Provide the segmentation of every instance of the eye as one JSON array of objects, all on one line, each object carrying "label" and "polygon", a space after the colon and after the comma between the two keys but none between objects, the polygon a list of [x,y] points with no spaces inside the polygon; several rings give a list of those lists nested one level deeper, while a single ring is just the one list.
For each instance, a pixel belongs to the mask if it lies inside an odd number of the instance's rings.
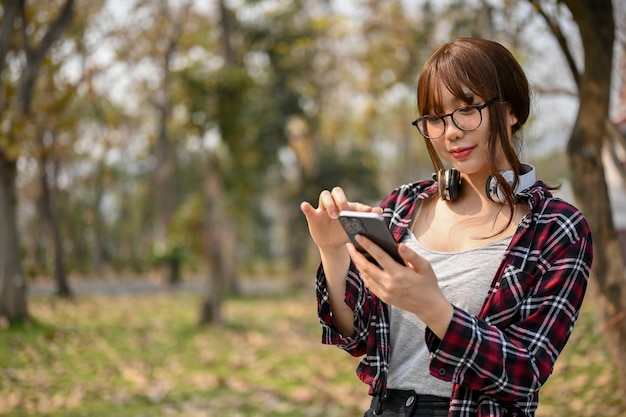
[{"label": "eye", "polygon": [[468,106],[464,106],[457,109],[456,111],[462,114],[466,114],[471,113],[476,110],[476,106],[470,105]]},{"label": "eye", "polygon": [[425,114],[424,119],[427,123],[438,123],[442,121],[442,117],[435,115],[426,115]]}]

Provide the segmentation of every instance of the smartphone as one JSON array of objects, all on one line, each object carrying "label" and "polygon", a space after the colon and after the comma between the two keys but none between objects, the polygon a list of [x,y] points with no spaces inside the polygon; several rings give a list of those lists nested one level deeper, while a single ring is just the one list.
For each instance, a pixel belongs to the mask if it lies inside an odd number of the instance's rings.
[{"label": "smartphone", "polygon": [[397,244],[390,231],[382,215],[370,212],[361,212],[344,210],[339,213],[339,220],[350,240],[358,251],[362,253],[372,262],[380,267],[373,257],[356,242],[355,236],[359,234],[364,236],[371,240],[379,246],[395,260],[404,265],[404,261],[397,251]]}]

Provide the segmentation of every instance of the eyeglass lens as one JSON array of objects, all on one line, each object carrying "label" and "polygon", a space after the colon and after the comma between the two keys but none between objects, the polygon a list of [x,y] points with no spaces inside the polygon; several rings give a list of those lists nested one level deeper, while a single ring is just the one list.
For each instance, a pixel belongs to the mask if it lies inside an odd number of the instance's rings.
[{"label": "eyeglass lens", "polygon": [[[454,123],[460,130],[469,131],[477,129],[480,125],[482,121],[482,117],[480,109],[475,106],[468,106],[457,109],[449,115]],[[444,135],[446,127],[446,123],[445,119],[448,115],[444,116],[427,116],[422,118],[417,121],[417,127],[424,136],[428,138],[438,138]]]}]

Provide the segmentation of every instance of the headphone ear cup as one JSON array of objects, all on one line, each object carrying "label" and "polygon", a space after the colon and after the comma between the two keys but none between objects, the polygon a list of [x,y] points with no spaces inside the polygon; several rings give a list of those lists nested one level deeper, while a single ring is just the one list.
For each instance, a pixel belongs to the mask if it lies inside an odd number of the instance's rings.
[{"label": "headphone ear cup", "polygon": [[455,201],[459,198],[461,189],[461,177],[460,172],[455,169],[448,169],[447,172],[447,178],[446,178],[449,190],[450,201]]},{"label": "headphone ear cup", "polygon": [[[529,164],[522,163],[518,180],[519,181],[514,191],[516,195],[520,192],[532,186],[536,182],[535,167]],[[487,179],[485,191],[488,198],[493,202],[500,203],[505,201],[505,197],[498,183],[497,179],[493,174]],[[506,182],[512,186],[515,179],[515,175],[513,171],[508,170],[506,171],[501,171],[500,173]]]},{"label": "headphone ear cup", "polygon": [[503,197],[501,192],[499,188],[497,179],[494,175],[490,175],[487,180],[485,188],[485,192],[490,201],[498,203],[503,201]]},{"label": "headphone ear cup", "polygon": [[437,180],[438,184],[439,194],[442,200],[447,200],[454,201],[458,199],[460,194],[461,186],[461,176],[459,171],[453,168],[445,170],[440,170],[437,174]]},{"label": "headphone ear cup", "polygon": [[[486,183],[486,194],[489,199],[493,202],[500,203],[504,202],[506,198],[504,193],[499,185],[497,177],[493,175],[490,175]],[[509,170],[505,171],[501,171],[500,173],[504,179],[508,184],[512,186],[514,182],[514,172]],[[516,189],[514,193],[516,193],[520,190]]]}]

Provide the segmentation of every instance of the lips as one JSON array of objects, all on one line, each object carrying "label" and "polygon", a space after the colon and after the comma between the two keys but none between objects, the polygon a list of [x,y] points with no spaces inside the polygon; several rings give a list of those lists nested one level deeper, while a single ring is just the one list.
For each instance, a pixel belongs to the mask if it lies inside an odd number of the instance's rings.
[{"label": "lips", "polygon": [[456,159],[463,159],[467,157],[473,152],[474,148],[475,147],[467,147],[463,148],[457,148],[450,151],[450,154]]}]

